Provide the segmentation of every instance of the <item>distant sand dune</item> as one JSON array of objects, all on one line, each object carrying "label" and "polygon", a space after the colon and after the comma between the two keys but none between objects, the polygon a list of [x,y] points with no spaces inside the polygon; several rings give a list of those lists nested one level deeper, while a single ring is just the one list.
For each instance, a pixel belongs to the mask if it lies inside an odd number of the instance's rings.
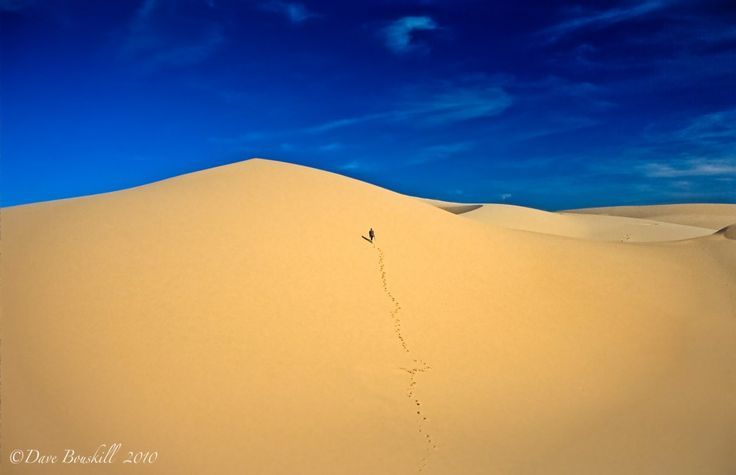
[{"label": "distant sand dune", "polygon": [[513,229],[585,239],[630,242],[671,241],[709,235],[713,233],[713,229],[660,222],[649,220],[614,216],[579,214],[556,213],[503,204],[488,204],[462,214],[463,217],[485,223]]},{"label": "distant sand dune", "polygon": [[[696,224],[731,219],[708,207],[704,222],[689,207],[685,226],[656,224],[647,216],[631,219],[551,213],[491,205],[457,215],[375,186],[319,170],[266,160],[248,160],[115,193],[2,209],[2,325],[2,474],[56,473],[155,474],[208,473],[398,475],[415,474],[612,475],[616,474],[725,475],[736,473],[736,244],[731,227],[708,237]],[[158,450],[155,467],[120,465],[97,467],[8,465],[9,450],[25,446],[56,453],[68,447],[91,453],[101,443],[123,442],[125,450]],[[616,242],[623,231],[642,241],[681,240],[628,245]],[[360,236],[371,227],[376,231],[375,247]]]},{"label": "distant sand dune", "polygon": [[675,205],[629,206],[581,209],[568,211],[572,213],[595,214],[650,219],[650,220],[709,228],[716,230],[731,224],[736,224],[736,205],[730,204],[681,204]]}]

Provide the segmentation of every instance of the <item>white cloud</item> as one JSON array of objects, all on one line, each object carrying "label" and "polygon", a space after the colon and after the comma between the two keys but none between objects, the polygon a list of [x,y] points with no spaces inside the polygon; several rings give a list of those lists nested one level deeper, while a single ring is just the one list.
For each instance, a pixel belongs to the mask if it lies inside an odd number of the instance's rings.
[{"label": "white cloud", "polygon": [[417,48],[417,44],[413,40],[413,34],[417,31],[431,31],[439,28],[438,24],[430,17],[426,16],[408,16],[396,20],[381,30],[385,45],[393,52],[397,54],[405,54]]},{"label": "white cloud", "polygon": [[647,177],[659,178],[700,177],[731,176],[736,176],[736,158],[732,159],[715,159],[698,158],[694,159],[680,160],[668,163],[657,162],[647,163],[642,166],[642,170]]}]

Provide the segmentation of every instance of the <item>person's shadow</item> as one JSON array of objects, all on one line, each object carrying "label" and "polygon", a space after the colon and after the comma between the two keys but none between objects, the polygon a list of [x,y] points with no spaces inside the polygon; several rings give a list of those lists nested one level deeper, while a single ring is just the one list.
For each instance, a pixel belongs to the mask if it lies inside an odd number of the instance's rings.
[{"label": "person's shadow", "polygon": [[372,244],[374,242],[372,241],[367,237],[362,235],[361,237],[365,240]]}]

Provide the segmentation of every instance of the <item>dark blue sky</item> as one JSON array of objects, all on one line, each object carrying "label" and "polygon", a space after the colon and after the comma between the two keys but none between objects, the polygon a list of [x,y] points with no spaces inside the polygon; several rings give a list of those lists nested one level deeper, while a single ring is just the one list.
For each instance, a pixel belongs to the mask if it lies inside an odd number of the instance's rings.
[{"label": "dark blue sky", "polygon": [[457,201],[505,202],[549,209],[604,205],[685,202],[736,202],[736,4],[733,0],[541,1],[407,0],[344,1],[218,0],[0,0],[1,72],[0,203],[10,205],[109,191],[256,156],[293,162],[334,171],[406,193]]}]

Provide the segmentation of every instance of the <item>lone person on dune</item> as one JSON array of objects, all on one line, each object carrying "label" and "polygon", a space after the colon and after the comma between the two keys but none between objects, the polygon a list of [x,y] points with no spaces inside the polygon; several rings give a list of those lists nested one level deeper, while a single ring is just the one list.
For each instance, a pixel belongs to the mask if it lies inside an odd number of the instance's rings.
[{"label": "lone person on dune", "polygon": [[373,242],[375,237],[375,233],[373,229],[371,227],[368,234],[371,242]]}]

